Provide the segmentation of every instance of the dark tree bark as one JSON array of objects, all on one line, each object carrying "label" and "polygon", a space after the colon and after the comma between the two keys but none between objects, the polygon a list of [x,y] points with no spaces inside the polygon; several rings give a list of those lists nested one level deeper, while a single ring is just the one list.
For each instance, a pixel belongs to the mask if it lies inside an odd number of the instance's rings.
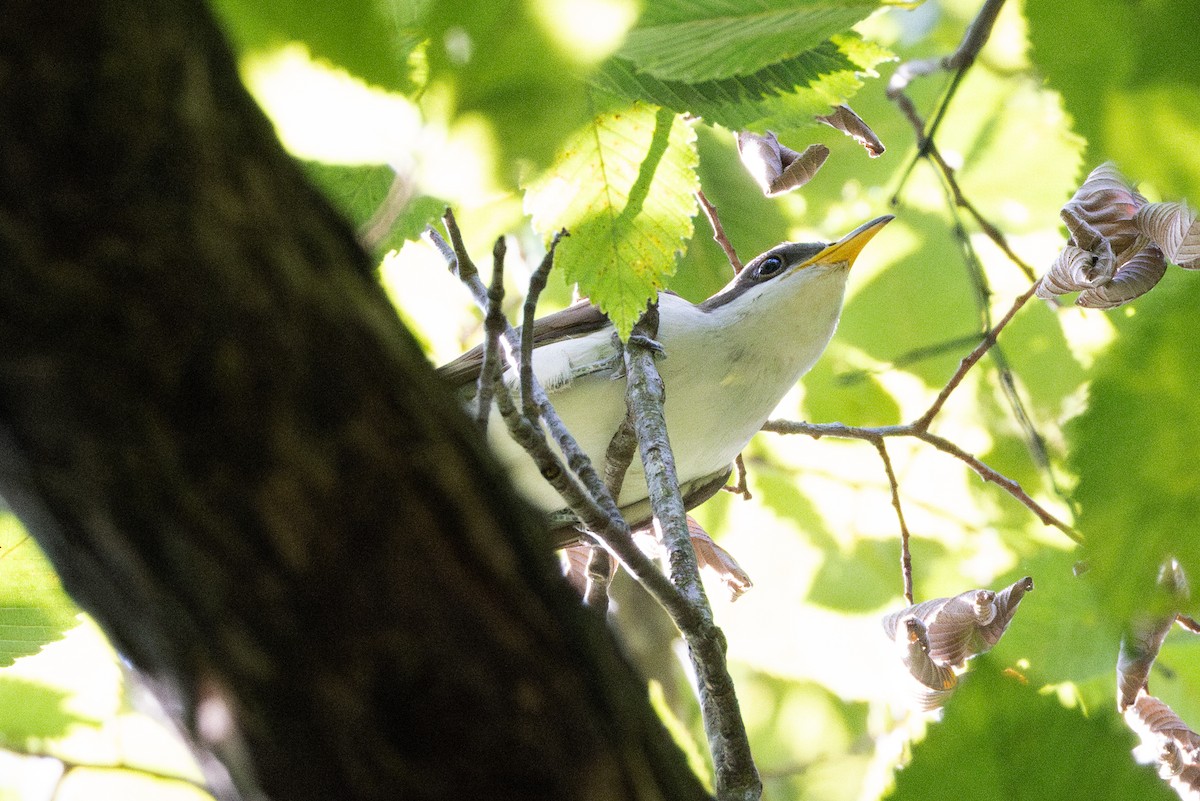
[{"label": "dark tree bark", "polygon": [[234,792],[282,799],[465,798],[705,798],[647,703],[645,687],[622,659],[603,623],[582,609],[560,579],[545,539],[388,303],[351,231],[307,185],[238,81],[232,59],[207,10],[198,0],[111,0],[83,4],[0,1],[0,491],[50,556],[68,588],[166,699],[199,751],[228,766]]}]

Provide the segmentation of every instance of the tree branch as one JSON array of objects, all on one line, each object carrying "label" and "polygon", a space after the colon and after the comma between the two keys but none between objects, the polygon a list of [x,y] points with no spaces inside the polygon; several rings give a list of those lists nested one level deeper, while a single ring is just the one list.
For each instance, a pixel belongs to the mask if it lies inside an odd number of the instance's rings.
[{"label": "tree branch", "polygon": [[633,419],[659,533],[667,551],[671,580],[695,612],[691,626],[681,627],[696,675],[702,713],[714,764],[718,801],[756,801],[762,794],[762,785],[753,761],[733,682],[726,666],[724,635],[715,624],[699,573],[696,555],[688,529],[686,512],[680,492],[663,411],[665,391],[654,362],[654,354],[661,349],[653,340],[658,324],[658,307],[652,304],[637,323],[625,347],[625,362],[628,381],[628,405]]},{"label": "tree branch", "polygon": [[914,423],[903,425],[871,428],[848,426],[840,423],[818,424],[794,421],[768,420],[761,430],[782,434],[803,434],[816,439],[826,436],[863,440],[876,444],[889,437],[914,437],[967,464],[984,480],[997,484],[1034,513],[1043,524],[1056,528],[1078,544],[1083,542],[1082,536],[1068,524],[1059,519],[1031,498],[1017,482],[1004,476],[948,440],[933,434]]},{"label": "tree branch", "polygon": [[[223,760],[234,783],[226,798],[369,801],[402,798],[630,799],[707,797],[648,703],[646,690],[603,624],[564,586],[537,519],[521,504],[468,418],[396,314],[354,232],[309,184],[239,80],[234,59],[206,5],[198,0],[101,0],[78,6],[6,4],[0,43],[0,342],[0,492],[52,560],[66,587],[154,688],[202,757]],[[231,713],[228,726],[203,725],[209,703]]]}]

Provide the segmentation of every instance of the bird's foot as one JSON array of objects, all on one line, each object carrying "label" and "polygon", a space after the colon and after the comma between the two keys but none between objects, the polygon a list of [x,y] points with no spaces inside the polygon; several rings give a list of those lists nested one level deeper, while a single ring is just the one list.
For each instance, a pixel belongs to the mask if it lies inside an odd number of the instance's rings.
[{"label": "bird's foot", "polygon": [[644,335],[635,333],[630,336],[628,342],[630,344],[649,349],[657,355],[665,355],[665,349],[661,343],[656,340]]}]

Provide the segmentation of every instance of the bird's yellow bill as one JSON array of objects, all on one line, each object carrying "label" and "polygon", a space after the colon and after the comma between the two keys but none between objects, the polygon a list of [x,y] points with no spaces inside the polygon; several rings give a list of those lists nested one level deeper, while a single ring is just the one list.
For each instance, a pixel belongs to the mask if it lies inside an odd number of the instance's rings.
[{"label": "bird's yellow bill", "polygon": [[851,266],[863,248],[885,225],[894,219],[894,215],[885,215],[876,218],[860,226],[837,242],[828,246],[813,257],[808,264],[819,263],[831,264],[843,262]]}]

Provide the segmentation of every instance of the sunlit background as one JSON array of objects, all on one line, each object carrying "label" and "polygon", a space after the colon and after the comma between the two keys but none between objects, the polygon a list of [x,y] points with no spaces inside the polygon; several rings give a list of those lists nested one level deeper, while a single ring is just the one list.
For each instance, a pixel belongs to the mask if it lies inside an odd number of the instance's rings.
[{"label": "sunlit background", "polygon": [[[880,626],[880,616],[903,607],[899,527],[882,461],[869,443],[760,434],[745,455],[752,501],[722,493],[693,514],[752,576],[754,588],[734,603],[718,580],[707,584],[729,653],[767,798],[872,799],[880,797],[925,718],[913,712],[893,647]],[[870,160],[855,142],[826,126],[776,132],[795,150],[819,141],[833,152],[817,179],[797,193],[768,200],[742,171],[730,131],[696,122],[702,185],[744,260],[782,240],[832,240],[882,212],[898,215],[854,266],[840,331],[821,362],[779,406],[776,418],[870,426],[898,424],[920,417],[987,324],[999,318],[1032,281],[969,219],[931,165],[915,159],[914,132],[884,93],[884,80],[870,80],[851,104],[889,147],[884,157]],[[546,244],[529,226],[520,192],[506,179],[505,151],[482,117],[448,120],[436,88],[416,101],[382,91],[320,61],[294,41],[243,59],[244,78],[289,149],[359,225],[366,225],[398,173],[411,183],[409,211],[382,242],[380,274],[400,314],[438,364],[480,341],[480,316],[437,252],[418,236],[426,218],[450,204],[483,271],[495,237],[509,236],[508,286],[513,309]],[[1004,585],[1031,574],[1037,585],[994,653],[995,662],[1055,688],[1069,706],[1111,705],[1114,635],[1086,620],[1064,623],[1056,610],[1072,592],[1073,543],[959,461],[913,439],[888,441],[911,541],[917,600]],[[0,799],[205,798],[183,749],[144,708],[97,629],[84,619],[60,640],[0,671],[0,757]],[[968,199],[1040,274],[1065,241],[1057,211],[1092,165],[1058,94],[1048,88],[1031,63],[1022,3],[1008,3],[979,62],[957,90],[936,140]],[[1125,311],[1106,313],[1034,302],[1002,335],[998,352],[971,372],[934,423],[936,431],[1014,480],[1060,518],[1072,520],[1063,425],[1086,404],[1088,371],[1112,343]],[[664,713],[679,719],[703,751],[696,703],[681,688],[679,651],[634,588],[617,586],[617,625],[654,680]],[[537,1],[530,12],[565,55],[586,66],[608,56],[636,18],[637,8],[620,0]],[[978,0],[930,0],[915,9],[884,9],[855,28],[905,59],[943,54],[954,49],[979,5]],[[53,626],[67,613],[30,541],[9,516],[0,521],[0,561],[8,588],[26,588],[47,611],[33,624]],[[699,301],[727,282],[731,271],[701,216],[670,287]],[[1156,688],[1196,721],[1200,705],[1182,689],[1195,650],[1185,643],[1167,647],[1177,680]],[[910,93],[921,110],[931,112],[947,88],[948,76],[939,74],[914,84]],[[450,56],[469,60],[477,42],[451,25],[446,32]],[[542,300],[546,313],[570,303],[573,289],[557,276]],[[1152,200],[1180,189],[1147,172],[1139,189]],[[1002,389],[1000,366],[1010,370],[1023,421]],[[1041,464],[1031,442],[1041,439],[1050,462]]]}]

